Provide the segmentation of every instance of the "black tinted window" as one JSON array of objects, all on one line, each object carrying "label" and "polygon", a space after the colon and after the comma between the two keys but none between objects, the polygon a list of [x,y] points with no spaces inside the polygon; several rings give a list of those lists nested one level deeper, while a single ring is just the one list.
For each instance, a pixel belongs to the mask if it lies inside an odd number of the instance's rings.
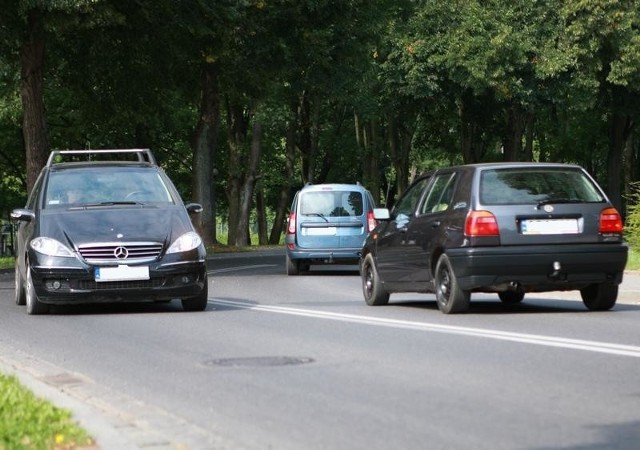
[{"label": "black tinted window", "polygon": [[541,202],[550,201],[601,202],[605,199],[600,192],[587,176],[581,170],[569,169],[543,168],[511,168],[507,169],[487,170],[482,172],[480,187],[480,199],[483,204],[536,204]]},{"label": "black tinted window", "polygon": [[157,171],[138,168],[111,168],[98,167],[51,172],[46,189],[45,207],[51,207],[97,203],[114,202],[165,203],[172,202],[172,198],[167,187]]},{"label": "black tinted window", "polygon": [[425,214],[447,210],[453,196],[454,180],[455,174],[451,173],[449,174],[445,174],[437,175],[426,197],[421,209],[421,213]]},{"label": "black tinted window", "polygon": [[403,215],[410,216],[416,209],[417,204],[421,197],[423,191],[430,179],[428,176],[417,181],[405,192],[396,205],[393,211],[394,217]]}]

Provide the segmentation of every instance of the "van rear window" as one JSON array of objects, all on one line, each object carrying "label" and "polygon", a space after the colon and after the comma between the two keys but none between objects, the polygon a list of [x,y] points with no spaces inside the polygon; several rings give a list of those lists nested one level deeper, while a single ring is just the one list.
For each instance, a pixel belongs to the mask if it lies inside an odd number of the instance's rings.
[{"label": "van rear window", "polygon": [[361,216],[363,213],[363,202],[362,193],[357,191],[320,191],[316,192],[307,192],[301,195],[299,213],[303,215],[320,216]]},{"label": "van rear window", "polygon": [[601,192],[581,170],[573,170],[550,168],[509,168],[505,169],[486,170],[482,172],[480,183],[480,202],[489,205],[514,204],[537,204],[541,202],[601,202],[605,201]]}]

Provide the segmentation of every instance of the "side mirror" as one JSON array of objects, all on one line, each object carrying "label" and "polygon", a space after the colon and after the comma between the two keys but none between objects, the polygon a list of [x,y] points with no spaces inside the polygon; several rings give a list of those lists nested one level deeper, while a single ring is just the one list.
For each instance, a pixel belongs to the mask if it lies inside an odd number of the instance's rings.
[{"label": "side mirror", "polygon": [[186,209],[189,214],[198,214],[202,213],[203,209],[202,205],[198,203],[189,203],[184,205]]},{"label": "side mirror", "polygon": [[375,219],[378,220],[389,220],[390,218],[390,214],[389,209],[385,208],[374,208],[373,213]]},{"label": "side mirror", "polygon": [[15,209],[11,212],[10,216],[12,220],[16,221],[29,222],[35,219],[35,213],[29,209],[19,208],[20,209]]}]

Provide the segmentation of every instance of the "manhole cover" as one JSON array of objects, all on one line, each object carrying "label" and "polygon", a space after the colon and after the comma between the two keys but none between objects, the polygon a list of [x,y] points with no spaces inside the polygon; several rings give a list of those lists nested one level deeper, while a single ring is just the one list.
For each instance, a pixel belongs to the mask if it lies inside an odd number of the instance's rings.
[{"label": "manhole cover", "polygon": [[265,367],[282,366],[306,364],[315,361],[311,358],[305,357],[275,356],[269,356],[267,357],[255,357],[233,358],[225,358],[210,360],[205,362],[205,365],[223,367]]}]

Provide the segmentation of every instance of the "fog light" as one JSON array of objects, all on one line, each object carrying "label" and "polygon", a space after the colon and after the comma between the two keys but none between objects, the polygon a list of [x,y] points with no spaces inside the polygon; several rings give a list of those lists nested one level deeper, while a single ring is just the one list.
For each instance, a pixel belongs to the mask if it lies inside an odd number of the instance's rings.
[{"label": "fog light", "polygon": [[183,284],[188,284],[189,282],[189,277],[187,275],[183,275],[185,276],[182,276],[181,280]]},{"label": "fog light", "polygon": [[52,282],[52,285],[53,289],[57,290],[60,289],[61,285],[60,281],[56,280]]}]

